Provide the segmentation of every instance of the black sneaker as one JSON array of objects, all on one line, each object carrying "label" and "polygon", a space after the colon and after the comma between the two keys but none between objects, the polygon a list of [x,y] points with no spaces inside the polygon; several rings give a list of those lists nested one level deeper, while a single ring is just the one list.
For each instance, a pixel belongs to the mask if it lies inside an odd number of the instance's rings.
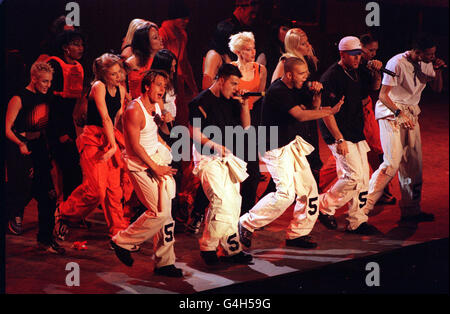
[{"label": "black sneaker", "polygon": [[155,274],[158,275],[170,277],[174,277],[178,278],[183,277],[183,273],[181,269],[177,268],[173,265],[168,265],[159,268],[155,268],[154,271]]},{"label": "black sneaker", "polygon": [[38,241],[38,248],[41,250],[60,255],[64,255],[65,253],[65,249],[61,246],[57,242],[56,240],[52,238],[49,242],[42,242]]},{"label": "black sneaker", "polygon": [[318,220],[328,229],[332,230],[336,230],[338,226],[335,218],[333,215],[329,215],[319,212]]},{"label": "black sneaker", "polygon": [[193,234],[197,234],[199,231],[204,218],[204,215],[193,215],[191,220],[189,224],[187,226],[187,231]]},{"label": "black sneaker", "polygon": [[405,222],[417,222],[415,223],[422,222],[430,222],[435,220],[434,214],[431,213],[421,212],[419,214],[408,216],[402,216],[400,221]]},{"label": "black sneaker", "polygon": [[15,235],[21,235],[23,232],[22,217],[18,217],[14,217],[14,218],[8,222],[8,227],[11,233]]},{"label": "black sneaker", "polygon": [[372,225],[371,225],[366,222],[362,223],[356,229],[352,230],[347,229],[346,232],[353,234],[368,235],[373,235],[379,233],[380,233],[378,229]]},{"label": "black sneaker", "polygon": [[241,264],[250,264],[253,258],[252,255],[244,253],[243,251],[242,251],[237,254],[226,256],[222,256],[221,259],[222,261],[230,263]]},{"label": "black sneaker", "polygon": [[132,266],[134,261],[131,256],[131,252],[119,246],[113,241],[111,239],[110,243],[111,245],[114,249],[116,255],[121,262],[127,266],[131,267]]},{"label": "black sneaker", "polygon": [[58,218],[55,223],[54,230],[54,236],[59,240],[64,241],[67,236],[69,232],[69,229],[68,222],[61,218]]},{"label": "black sneaker", "polygon": [[307,249],[312,249],[317,247],[317,243],[312,241],[312,240],[311,236],[307,235],[306,236],[302,236],[297,238],[291,239],[286,239],[286,246],[290,246],[302,248]]},{"label": "black sneaker", "polygon": [[[133,253],[136,252],[140,251],[141,247],[140,249],[140,246],[136,245],[133,245],[133,246],[129,251]],[[112,245],[110,240],[109,245],[109,246],[111,250],[115,250],[115,249]]]},{"label": "black sneaker", "polygon": [[395,205],[397,200],[392,194],[388,193],[385,192],[379,199],[376,203],[375,205],[379,206],[386,205]]},{"label": "black sneaker", "polygon": [[216,251],[200,251],[200,255],[204,261],[207,265],[215,265],[219,263],[219,259],[218,259]]},{"label": "black sneaker", "polygon": [[244,227],[243,227],[241,223],[239,221],[238,225],[238,229],[239,233],[240,241],[245,247],[250,248],[251,244],[251,240],[252,236],[253,233]]}]

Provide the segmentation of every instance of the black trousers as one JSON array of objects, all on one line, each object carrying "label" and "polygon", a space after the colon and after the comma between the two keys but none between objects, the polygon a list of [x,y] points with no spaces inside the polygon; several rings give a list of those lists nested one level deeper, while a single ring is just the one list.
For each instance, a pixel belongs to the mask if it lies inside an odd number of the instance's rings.
[{"label": "black trousers", "polygon": [[58,142],[52,144],[52,156],[60,170],[62,175],[63,195],[65,201],[70,195],[82,182],[82,172],[80,164],[80,158],[78,150],[76,146],[75,140],[62,143]]},{"label": "black trousers", "polygon": [[51,169],[51,163],[46,139],[43,137],[27,142],[28,151],[32,151],[30,155],[22,155],[17,145],[7,140],[7,151],[6,155],[7,173],[8,181],[6,185],[6,206],[10,219],[18,216],[23,217],[25,208],[32,198],[36,198],[38,205],[38,222],[39,228],[37,238],[38,242],[48,243],[51,239],[54,226],[54,214],[56,206],[56,194],[53,185],[50,171]]}]

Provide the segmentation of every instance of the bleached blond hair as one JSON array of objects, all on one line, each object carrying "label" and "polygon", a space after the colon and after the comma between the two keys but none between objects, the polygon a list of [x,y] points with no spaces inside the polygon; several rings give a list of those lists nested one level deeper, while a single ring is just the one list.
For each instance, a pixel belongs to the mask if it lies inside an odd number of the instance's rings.
[{"label": "bleached blond hair", "polygon": [[255,38],[252,32],[241,32],[230,36],[230,40],[228,45],[230,49],[233,53],[237,54],[237,52],[241,51],[243,47],[246,43],[255,43]]}]

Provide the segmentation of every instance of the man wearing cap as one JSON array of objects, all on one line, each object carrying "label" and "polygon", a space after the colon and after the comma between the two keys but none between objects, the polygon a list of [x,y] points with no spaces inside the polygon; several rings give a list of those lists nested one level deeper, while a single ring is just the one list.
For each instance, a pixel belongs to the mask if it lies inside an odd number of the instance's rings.
[{"label": "man wearing cap", "polygon": [[372,77],[360,67],[362,49],[360,41],[357,37],[348,36],[341,39],[339,43],[340,60],[334,64],[322,75],[321,80],[324,87],[324,105],[333,105],[344,96],[346,100],[337,114],[323,118],[319,124],[323,138],[328,145],[336,160],[336,169],[338,176],[337,182],[325,193],[319,196],[319,208],[322,222],[330,229],[337,229],[337,224],[334,216],[335,210],[348,203],[348,221],[347,232],[362,234],[374,234],[377,229],[367,223],[368,218],[363,209],[367,199],[369,178],[369,168],[367,154],[370,149],[365,139],[363,130],[364,126],[363,109],[362,101],[364,96],[364,89],[371,85]]}]

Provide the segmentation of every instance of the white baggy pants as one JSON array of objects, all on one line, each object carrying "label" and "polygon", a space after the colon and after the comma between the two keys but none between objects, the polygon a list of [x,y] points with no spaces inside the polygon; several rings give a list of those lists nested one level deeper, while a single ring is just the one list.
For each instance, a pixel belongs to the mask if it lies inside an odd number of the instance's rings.
[{"label": "white baggy pants", "polygon": [[232,155],[227,156],[223,158],[215,156],[202,156],[194,149],[195,160],[199,160],[193,172],[197,176],[199,177],[205,194],[210,202],[210,206],[205,218],[205,227],[202,236],[199,241],[200,251],[215,251],[220,247],[223,251],[222,255],[234,255],[242,251],[239,238],[238,225],[242,200],[240,193],[240,183],[244,181],[248,175],[246,172],[246,163]]},{"label": "white baggy pants", "polygon": [[[420,206],[422,183],[422,152],[420,130],[417,115],[413,120],[416,124],[412,130],[402,128],[396,120],[382,119],[378,119],[380,130],[380,137],[384,154],[384,160],[378,169],[373,173],[369,183],[369,192],[367,204],[365,210],[367,213],[372,210],[378,200],[381,196],[385,187],[392,179],[398,171],[398,175],[402,197],[399,203],[402,216],[408,216],[417,214],[421,211]],[[408,109],[403,108],[404,112]]]},{"label": "white baggy pants", "polygon": [[272,222],[285,212],[286,209],[296,200],[293,216],[286,234],[287,239],[293,239],[306,235],[310,233],[317,219],[318,213],[318,188],[306,157],[315,149],[298,135],[295,140],[283,147],[266,152],[262,158],[276,185],[276,192],[269,193],[263,198],[247,213],[240,218],[240,224],[251,232]]},{"label": "white baggy pants", "polygon": [[319,207],[321,212],[328,215],[334,215],[336,210],[348,203],[348,214],[347,219],[349,223],[348,230],[354,230],[359,227],[362,223],[367,222],[368,218],[364,211],[364,206],[366,205],[367,199],[369,180],[369,166],[367,157],[367,153],[370,149],[366,141],[364,140],[357,143],[346,141],[349,152],[345,156],[337,153],[337,144],[328,145],[336,160],[336,167],[338,178],[337,182],[325,193],[319,196]]},{"label": "white baggy pants", "polygon": [[[125,157],[126,162],[132,184],[139,199],[147,209],[133,224],[129,225],[127,229],[119,231],[112,239],[118,246],[129,250],[135,245],[140,245],[153,236],[153,243],[156,267],[160,267],[175,264],[174,241],[174,228],[175,224],[171,215],[171,204],[175,194],[175,181],[172,176],[165,176],[163,180],[159,181],[151,176],[142,165],[132,160]],[[158,145],[158,150],[154,155],[150,156],[154,162],[160,165],[168,165],[171,161],[171,154],[167,148],[162,145]]]}]

